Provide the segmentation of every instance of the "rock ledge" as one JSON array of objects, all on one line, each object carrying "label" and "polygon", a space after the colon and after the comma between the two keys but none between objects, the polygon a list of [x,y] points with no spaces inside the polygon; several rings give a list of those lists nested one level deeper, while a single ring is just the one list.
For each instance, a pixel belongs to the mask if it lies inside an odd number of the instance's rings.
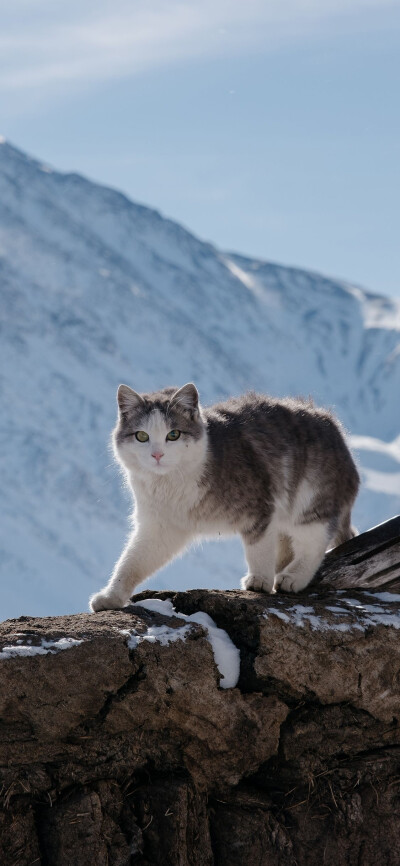
[{"label": "rock ledge", "polygon": [[[271,865],[284,866],[378,866],[398,866],[400,859],[399,819],[400,737],[400,595],[368,590],[335,590],[315,588],[300,596],[198,590],[181,593],[140,593],[125,610],[41,619],[20,618],[0,624],[0,861],[3,866],[94,866],[156,866]],[[236,687],[223,689],[206,626],[178,617],[200,611],[207,613],[240,651],[240,674]],[[175,616],[147,609],[149,596],[173,602]]]}]

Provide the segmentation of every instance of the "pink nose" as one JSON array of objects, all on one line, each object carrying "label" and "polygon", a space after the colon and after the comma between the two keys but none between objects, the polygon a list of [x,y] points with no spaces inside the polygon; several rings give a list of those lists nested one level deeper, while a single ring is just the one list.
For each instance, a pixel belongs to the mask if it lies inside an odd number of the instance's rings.
[{"label": "pink nose", "polygon": [[158,464],[160,460],[164,454],[164,452],[157,451],[159,452],[152,452],[152,458],[153,456],[156,460]]}]

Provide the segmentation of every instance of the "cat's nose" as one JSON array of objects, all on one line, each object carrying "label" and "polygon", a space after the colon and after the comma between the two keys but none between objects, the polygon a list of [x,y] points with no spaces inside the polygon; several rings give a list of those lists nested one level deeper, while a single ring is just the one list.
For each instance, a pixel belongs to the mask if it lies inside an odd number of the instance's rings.
[{"label": "cat's nose", "polygon": [[156,460],[158,464],[161,458],[164,454],[164,452],[158,451],[156,452],[152,452],[152,457],[156,459]]}]

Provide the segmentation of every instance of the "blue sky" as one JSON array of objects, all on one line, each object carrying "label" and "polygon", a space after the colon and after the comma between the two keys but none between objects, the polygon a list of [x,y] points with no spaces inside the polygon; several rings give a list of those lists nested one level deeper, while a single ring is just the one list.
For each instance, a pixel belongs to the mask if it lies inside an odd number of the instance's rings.
[{"label": "blue sky", "polygon": [[342,277],[375,291],[400,296],[399,198],[400,184],[400,0],[128,0],[73,0],[61,5],[49,0],[15,0],[0,10],[0,113],[3,135],[19,147],[63,170],[73,170],[125,191],[129,196],[156,208],[222,248]]}]

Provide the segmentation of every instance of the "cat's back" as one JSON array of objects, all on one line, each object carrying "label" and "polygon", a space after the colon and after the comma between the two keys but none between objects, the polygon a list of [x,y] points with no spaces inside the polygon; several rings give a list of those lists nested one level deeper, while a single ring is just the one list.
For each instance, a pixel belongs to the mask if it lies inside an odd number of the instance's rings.
[{"label": "cat's back", "polygon": [[278,399],[265,395],[249,392],[239,397],[235,397],[216,404],[204,411],[211,450],[216,457],[223,452],[234,449],[238,452],[249,450],[263,450],[271,458],[279,458],[286,452],[304,454],[311,449],[317,454],[344,452],[349,453],[346,445],[343,431],[339,422],[329,410],[315,406],[312,400],[299,397]]},{"label": "cat's back", "polygon": [[279,430],[283,433],[287,430],[297,429],[302,430],[310,428],[318,429],[324,426],[327,430],[331,425],[338,427],[338,423],[329,410],[316,407],[311,399],[298,398],[274,398],[266,395],[249,392],[241,396],[229,398],[214,405],[204,411],[210,433],[212,437],[257,433],[258,431]]},{"label": "cat's back", "polygon": [[227,400],[219,402],[204,410],[205,415],[211,435],[235,435],[257,429],[264,424],[284,414],[281,410],[285,402],[254,392],[249,392],[241,396],[228,398]]}]

